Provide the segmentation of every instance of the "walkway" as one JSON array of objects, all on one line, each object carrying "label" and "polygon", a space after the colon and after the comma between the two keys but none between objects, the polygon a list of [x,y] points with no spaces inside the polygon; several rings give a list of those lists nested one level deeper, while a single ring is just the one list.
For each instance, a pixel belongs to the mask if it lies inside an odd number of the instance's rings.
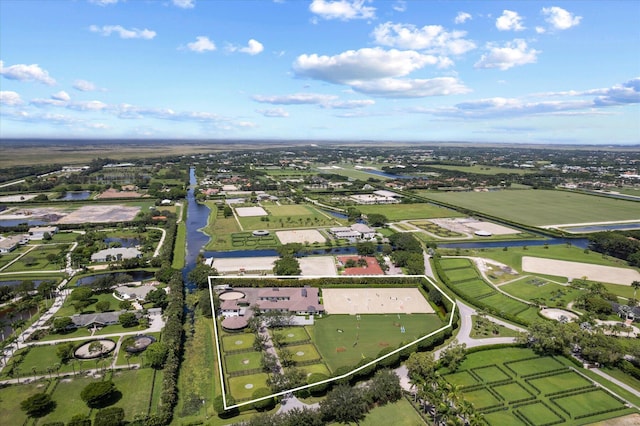
[{"label": "walkway", "polygon": [[160,253],[160,251],[164,243],[166,236],[166,232],[164,229],[157,227],[150,227],[147,229],[153,229],[161,231],[162,235],[157,247],[153,255],[153,257],[158,257]]}]

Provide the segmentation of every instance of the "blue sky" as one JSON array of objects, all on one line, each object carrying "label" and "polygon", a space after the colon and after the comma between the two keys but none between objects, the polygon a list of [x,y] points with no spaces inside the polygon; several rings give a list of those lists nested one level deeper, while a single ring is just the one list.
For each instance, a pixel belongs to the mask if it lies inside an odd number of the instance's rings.
[{"label": "blue sky", "polygon": [[157,0],[0,0],[0,137],[275,139],[504,142],[509,143],[640,144],[640,1],[457,1],[269,0],[255,1]]}]

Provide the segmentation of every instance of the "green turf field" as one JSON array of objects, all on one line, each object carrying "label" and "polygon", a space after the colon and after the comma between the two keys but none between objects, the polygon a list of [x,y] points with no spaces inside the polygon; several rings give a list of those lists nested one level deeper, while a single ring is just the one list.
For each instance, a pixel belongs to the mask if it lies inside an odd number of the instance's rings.
[{"label": "green turf field", "polygon": [[[376,358],[379,352],[386,347],[397,347],[402,342],[410,342],[441,327],[442,323],[435,314],[423,314],[399,315],[387,314],[389,315],[361,315],[359,322],[354,315],[332,315],[316,320],[315,325],[305,327],[311,336],[322,357],[332,371],[341,366],[354,366],[364,357]],[[401,333],[400,325],[405,326],[405,334]]]},{"label": "green turf field", "polygon": [[531,301],[537,299],[544,302],[544,304],[549,306],[564,307],[573,300],[580,294],[580,290],[574,289],[568,286],[564,286],[543,280],[530,277],[526,277],[517,281],[500,286],[500,289],[510,294],[523,299]]},{"label": "green turf field", "polygon": [[463,215],[455,211],[426,203],[417,203],[415,204],[400,204],[378,205],[358,205],[357,208],[364,214],[381,214],[387,217],[388,221],[394,221],[416,219],[425,219],[451,217],[462,217]]},{"label": "green turf field", "polygon": [[432,199],[520,223],[537,226],[561,224],[595,222],[640,219],[640,204],[633,201],[621,200],[564,191],[544,190],[527,190],[511,191],[505,190],[490,192],[438,193],[429,193],[423,194]]},{"label": "green turf field", "polygon": [[305,344],[301,345],[296,345],[286,346],[285,349],[291,352],[292,356],[294,362],[302,362],[320,360],[321,358],[314,345],[312,344]]},{"label": "green turf field", "polygon": [[229,389],[231,394],[237,401],[250,399],[256,390],[262,388],[268,388],[266,383],[268,376],[266,373],[258,373],[258,374],[238,376],[239,377],[233,377],[228,379]]},{"label": "green turf field", "polygon": [[483,415],[488,424],[494,426],[526,424],[531,425],[555,424],[568,425],[580,425],[613,418],[632,413],[634,410],[625,407],[624,402],[570,368],[570,362],[563,358],[545,357],[536,356],[531,350],[513,347],[481,351],[468,354],[456,372],[442,376],[448,382],[459,387],[465,399],[471,402]]},{"label": "green turf field", "polygon": [[225,358],[225,367],[227,372],[231,373],[240,371],[257,369],[261,368],[262,352],[244,352],[242,353],[226,355]]},{"label": "green turf field", "polygon": [[223,336],[221,339],[222,341],[222,346],[226,352],[230,352],[252,348],[255,338],[253,334],[245,333],[240,334],[235,334]]}]

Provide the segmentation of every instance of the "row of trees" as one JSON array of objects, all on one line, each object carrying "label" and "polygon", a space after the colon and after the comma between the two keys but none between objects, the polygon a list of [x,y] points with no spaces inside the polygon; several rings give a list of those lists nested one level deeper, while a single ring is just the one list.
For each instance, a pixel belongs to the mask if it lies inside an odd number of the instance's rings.
[{"label": "row of trees", "polygon": [[632,266],[640,266],[640,231],[636,230],[628,231],[614,231],[593,233],[589,235],[590,242],[589,246],[592,250],[621,259],[625,260]]},{"label": "row of trees", "polygon": [[356,387],[352,387],[347,384],[340,384],[327,393],[326,398],[320,402],[320,407],[318,411],[306,409],[295,409],[283,414],[260,414],[240,424],[243,426],[297,426],[301,425],[314,426],[322,426],[336,422],[347,424],[352,422],[359,423],[373,407],[385,405],[399,400],[402,396],[399,378],[392,370],[384,369],[377,372],[366,384]]}]

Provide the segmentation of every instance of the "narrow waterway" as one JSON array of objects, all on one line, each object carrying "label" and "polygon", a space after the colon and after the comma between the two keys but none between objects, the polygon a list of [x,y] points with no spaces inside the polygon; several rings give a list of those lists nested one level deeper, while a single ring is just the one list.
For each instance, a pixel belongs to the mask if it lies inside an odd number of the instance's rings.
[{"label": "narrow waterway", "polygon": [[186,245],[185,266],[183,270],[183,278],[188,288],[192,288],[193,284],[187,281],[187,275],[196,265],[197,258],[209,240],[209,236],[202,232],[201,229],[205,228],[207,224],[210,210],[206,205],[198,203],[195,197],[195,190],[197,183],[195,168],[190,168],[190,183],[186,199],[187,199],[186,234]]}]

